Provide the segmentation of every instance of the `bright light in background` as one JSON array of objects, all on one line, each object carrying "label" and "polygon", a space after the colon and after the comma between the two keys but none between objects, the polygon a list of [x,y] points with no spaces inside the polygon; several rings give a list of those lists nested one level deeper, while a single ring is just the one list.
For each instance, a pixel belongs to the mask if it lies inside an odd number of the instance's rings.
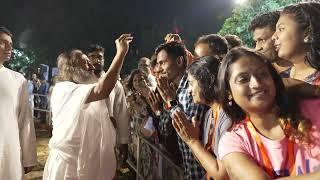
[{"label": "bright light in background", "polygon": [[246,0],[235,0],[235,3],[239,5],[241,5],[245,3],[246,2],[248,1]]}]

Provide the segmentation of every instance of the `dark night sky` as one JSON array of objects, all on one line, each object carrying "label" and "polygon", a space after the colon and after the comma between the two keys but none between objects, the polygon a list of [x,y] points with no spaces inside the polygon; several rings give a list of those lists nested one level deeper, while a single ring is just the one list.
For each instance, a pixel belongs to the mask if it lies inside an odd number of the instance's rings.
[{"label": "dark night sky", "polygon": [[114,39],[123,32],[128,32],[133,33],[135,39],[131,49],[132,57],[137,56],[150,56],[155,47],[162,42],[163,36],[167,33],[173,31],[174,27],[178,27],[182,37],[186,42],[187,46],[191,51],[193,48],[193,43],[199,35],[213,33],[217,32],[225,19],[230,16],[232,7],[232,0],[122,0],[15,0],[1,0],[0,23],[6,26],[15,34],[14,40],[17,46],[25,46],[34,50],[42,62],[54,65],[57,56],[62,50],[76,47],[83,48],[89,44],[96,42],[105,46],[107,52],[106,56],[110,59],[115,52]]}]

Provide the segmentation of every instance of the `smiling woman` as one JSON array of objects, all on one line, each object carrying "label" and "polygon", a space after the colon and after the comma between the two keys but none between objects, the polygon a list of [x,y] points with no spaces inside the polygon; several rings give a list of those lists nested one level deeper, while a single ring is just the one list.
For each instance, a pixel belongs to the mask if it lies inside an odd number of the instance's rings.
[{"label": "smiling woman", "polygon": [[[266,179],[282,177],[292,175],[303,175],[310,178],[319,178],[320,173],[308,174],[315,172],[320,165],[320,133],[319,131],[320,119],[317,113],[320,109],[320,99],[315,99],[295,101],[287,97],[283,83],[280,77],[270,62],[266,60],[263,56],[249,49],[243,48],[235,48],[228,53],[222,63],[218,75],[218,81],[220,96],[220,100],[223,108],[231,118],[234,124],[232,128],[223,136],[219,144],[219,155],[225,168],[231,178],[240,179]],[[232,101],[231,105],[228,101]]]}]

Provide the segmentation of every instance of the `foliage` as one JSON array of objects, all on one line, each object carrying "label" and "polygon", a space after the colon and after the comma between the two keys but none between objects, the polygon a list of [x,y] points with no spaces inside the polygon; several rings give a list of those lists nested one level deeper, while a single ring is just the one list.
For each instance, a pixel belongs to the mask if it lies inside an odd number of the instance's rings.
[{"label": "foliage", "polygon": [[29,73],[27,72],[31,70],[31,68],[32,64],[34,63],[36,58],[34,53],[32,51],[24,49],[14,49],[12,58],[8,63],[8,67],[13,70],[17,71],[23,74]]},{"label": "foliage", "polygon": [[248,2],[247,2],[241,6],[236,7],[232,12],[232,16],[225,21],[222,28],[219,32],[219,34],[223,35],[230,34],[234,34],[239,36],[247,46],[252,47],[253,45],[252,36],[250,32],[249,33],[247,29],[252,19],[257,15],[268,12],[274,10],[279,9],[284,6],[290,4],[295,3],[300,1],[298,0],[248,0]]}]

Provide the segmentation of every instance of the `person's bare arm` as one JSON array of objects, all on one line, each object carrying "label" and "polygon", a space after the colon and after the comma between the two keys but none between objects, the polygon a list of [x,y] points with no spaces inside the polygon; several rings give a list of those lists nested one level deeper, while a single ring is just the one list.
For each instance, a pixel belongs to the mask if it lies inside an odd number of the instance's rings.
[{"label": "person's bare arm", "polygon": [[308,174],[297,176],[287,177],[277,179],[279,180],[313,180],[320,179],[320,172],[318,172],[320,171]]},{"label": "person's bare arm", "polygon": [[[272,179],[274,178],[269,177],[266,172],[262,169],[251,159],[246,154],[238,152],[234,152],[229,154],[224,157],[223,156],[222,162],[227,171],[229,175],[230,179],[235,180],[233,179],[238,180],[244,179],[249,180],[266,180]],[[311,180],[320,179],[320,172],[315,172],[313,173],[296,176],[291,176],[282,178],[278,178],[278,180]]]},{"label": "person's bare arm", "polygon": [[241,179],[250,180],[267,180],[271,179],[264,170],[259,167],[256,163],[245,154],[240,152],[234,152],[224,156],[222,159],[222,162],[231,180],[243,180]]},{"label": "person's bare arm", "polygon": [[226,170],[223,166],[221,161],[217,159],[204,148],[202,144],[199,140],[197,140],[188,144],[193,153],[197,158],[201,164],[204,169],[206,170],[208,175],[214,179],[218,180],[222,180],[229,179]]},{"label": "person's bare arm", "polygon": [[89,95],[85,103],[89,103],[95,101],[101,100],[107,98],[114,87],[117,80],[120,74],[124,59],[128,51],[129,47],[129,43],[132,41],[133,37],[129,34],[123,34],[115,41],[117,49],[117,52],[107,72],[101,77],[100,77],[98,81]]},{"label": "person's bare arm", "polygon": [[190,122],[186,119],[186,115],[183,112],[179,111],[175,111],[173,121],[173,125],[177,133],[181,138],[190,148],[202,166],[207,172],[209,176],[215,178],[213,179],[222,180],[228,179],[228,177],[227,173],[225,169],[222,165],[221,161],[218,160],[204,148],[202,144],[199,139],[200,129],[196,122],[198,122],[193,117],[192,122]]}]

